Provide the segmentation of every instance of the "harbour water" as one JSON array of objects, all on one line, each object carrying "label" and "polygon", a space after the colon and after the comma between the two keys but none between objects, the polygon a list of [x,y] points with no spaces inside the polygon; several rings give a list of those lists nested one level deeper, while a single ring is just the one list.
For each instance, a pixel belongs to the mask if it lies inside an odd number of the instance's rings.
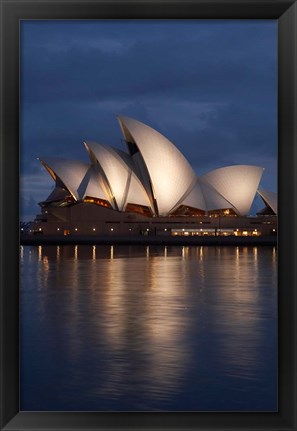
[{"label": "harbour water", "polygon": [[71,245],[53,246],[20,246],[20,374],[20,409],[27,411],[277,411],[277,247],[129,246]]}]

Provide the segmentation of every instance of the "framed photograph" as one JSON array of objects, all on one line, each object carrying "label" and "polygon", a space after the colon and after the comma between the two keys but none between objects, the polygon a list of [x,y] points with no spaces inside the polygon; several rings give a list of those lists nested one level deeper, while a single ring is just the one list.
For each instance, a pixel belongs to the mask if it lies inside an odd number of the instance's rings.
[{"label": "framed photograph", "polygon": [[42,429],[235,429],[296,430],[296,247],[296,166],[297,6],[295,1],[226,2],[222,1],[169,2],[89,1],[21,1],[1,0],[1,122],[1,430]]}]

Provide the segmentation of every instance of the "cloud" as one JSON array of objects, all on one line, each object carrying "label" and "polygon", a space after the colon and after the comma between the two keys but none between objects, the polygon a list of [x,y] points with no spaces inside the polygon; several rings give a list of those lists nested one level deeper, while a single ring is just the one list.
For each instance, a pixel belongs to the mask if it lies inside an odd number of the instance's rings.
[{"label": "cloud", "polygon": [[27,185],[21,189],[27,203],[32,195],[35,201],[44,199],[47,195],[45,182],[41,181],[40,189],[34,180],[40,178],[41,169],[36,157],[53,155],[88,161],[88,157],[82,143],[88,139],[124,148],[121,133],[114,115],[121,114],[133,117],[157,129],[175,143],[188,159],[198,174],[225,165],[260,161],[267,164],[265,173],[266,185],[272,188],[276,181],[275,162],[276,158],[277,120],[276,88],[277,84],[276,39],[276,23],[272,21],[152,21],[37,21],[22,21],[21,28],[21,171]]},{"label": "cloud", "polygon": [[[91,37],[78,39],[77,32],[70,38],[66,26],[64,30],[59,26],[60,32],[50,41],[55,29],[53,26],[46,40],[38,44],[33,40],[30,45],[23,48],[22,64],[23,76],[26,80],[24,91],[26,99],[40,103],[51,100],[71,100],[80,102],[87,99],[102,101],[112,98],[141,97],[145,94],[150,95],[179,96],[180,91],[186,92],[188,98],[194,98],[198,93],[202,99],[216,98],[218,94],[234,96],[236,91],[240,94],[249,94],[253,91],[256,98],[260,79],[262,90],[268,89],[275,67],[272,51],[274,42],[270,32],[248,27],[229,28],[224,25],[208,24],[216,28],[211,32],[191,25],[183,31],[184,37],[180,38],[172,31],[166,35],[166,27],[165,23],[151,26],[155,31],[155,37],[150,39],[134,34],[134,44],[121,38],[123,31],[113,39],[100,32],[100,25]],[[132,37],[134,25],[130,23],[126,25],[126,30]],[[111,45],[116,46],[117,55],[110,53]],[[152,28],[144,26],[147,34]],[[101,48],[106,44],[105,50]]]}]

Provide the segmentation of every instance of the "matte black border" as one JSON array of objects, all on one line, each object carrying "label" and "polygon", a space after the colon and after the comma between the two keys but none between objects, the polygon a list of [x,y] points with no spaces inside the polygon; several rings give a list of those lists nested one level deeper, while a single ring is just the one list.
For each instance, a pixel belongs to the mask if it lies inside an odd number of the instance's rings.
[{"label": "matte black border", "polygon": [[[296,224],[297,216],[297,161],[296,157],[297,133],[297,7],[295,0],[243,0],[226,1],[222,0],[166,1],[99,1],[68,0],[54,1],[0,0],[1,22],[1,119],[0,129],[1,137],[0,169],[1,179],[0,236],[1,240],[0,257],[1,288],[0,292],[1,322],[1,368],[0,373],[1,395],[1,411],[0,426],[2,430],[40,430],[125,429],[129,430],[154,429],[244,430],[248,429],[290,431],[297,430],[296,389],[297,364],[296,357],[297,338],[296,325],[297,304],[296,300],[297,234]],[[279,29],[279,85],[278,152],[279,174],[278,180],[279,204],[279,235],[278,239],[279,271],[279,413],[89,413],[19,412],[18,395],[19,372],[18,353],[18,335],[19,319],[18,315],[19,229],[19,126],[19,89],[18,72],[19,62],[18,39],[20,19],[91,19],[106,18],[235,19],[278,19]]]}]

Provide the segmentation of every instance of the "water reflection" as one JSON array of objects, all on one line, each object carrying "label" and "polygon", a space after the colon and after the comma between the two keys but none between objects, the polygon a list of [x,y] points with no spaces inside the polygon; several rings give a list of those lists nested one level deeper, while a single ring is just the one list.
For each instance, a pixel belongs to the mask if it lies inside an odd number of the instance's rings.
[{"label": "water reflection", "polygon": [[258,410],[276,409],[276,248],[239,247],[78,246],[21,247],[21,293],[22,409],[29,410]]}]

